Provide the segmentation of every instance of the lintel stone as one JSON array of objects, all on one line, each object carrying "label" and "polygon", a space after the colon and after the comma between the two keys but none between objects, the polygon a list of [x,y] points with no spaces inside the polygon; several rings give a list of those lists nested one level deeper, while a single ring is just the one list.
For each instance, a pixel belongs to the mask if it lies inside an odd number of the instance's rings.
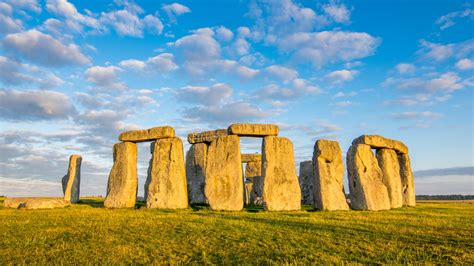
[{"label": "lintel stone", "polygon": [[279,128],[277,125],[269,124],[233,124],[228,127],[228,134],[231,135],[236,135],[246,137],[258,137],[273,136],[277,136],[279,132]]},{"label": "lintel stone", "polygon": [[141,130],[134,130],[123,132],[120,134],[119,139],[120,141],[139,142],[151,141],[153,140],[165,138],[170,138],[175,136],[175,132],[172,126],[163,126],[161,127],[154,127],[149,129]]}]

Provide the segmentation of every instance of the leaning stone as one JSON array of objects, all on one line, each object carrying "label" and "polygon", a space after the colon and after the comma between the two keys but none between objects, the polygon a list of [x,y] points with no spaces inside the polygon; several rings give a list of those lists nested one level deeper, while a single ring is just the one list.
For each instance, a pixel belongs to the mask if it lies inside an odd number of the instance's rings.
[{"label": "leaning stone", "polygon": [[209,143],[216,139],[217,137],[222,136],[226,136],[227,134],[227,129],[216,129],[218,130],[206,131],[199,133],[194,133],[188,134],[188,141],[190,144],[201,143],[206,142],[204,143]]},{"label": "leaning stone", "polygon": [[8,197],[4,200],[3,205],[4,207],[9,208],[13,208],[17,209],[25,206],[25,204],[28,199],[29,198],[12,198]]},{"label": "leaning stone", "polygon": [[263,191],[264,209],[272,211],[283,211],[300,210],[301,206],[301,194],[296,173],[293,150],[293,145],[290,139],[270,136],[263,138],[262,151],[262,165],[263,187]]},{"label": "leaning stone", "polygon": [[411,167],[410,159],[408,154],[399,154],[398,157],[400,168],[400,173],[402,186],[403,204],[405,206],[416,206],[416,197],[414,183],[414,179]]},{"label": "leaning stone", "polygon": [[315,178],[314,187],[314,207],[321,210],[348,210],[349,208],[346,199],[343,185],[344,167],[341,149],[337,141],[325,140],[318,140],[314,145],[313,161]]},{"label": "leaning stone", "polygon": [[299,183],[301,192],[302,200],[302,204],[308,205],[312,205],[313,203],[313,194],[314,178],[312,161],[302,161],[304,162],[300,162]]},{"label": "leaning stone", "polygon": [[62,199],[54,199],[34,198],[29,198],[25,203],[25,208],[28,209],[47,209],[64,208],[70,205],[70,202],[66,200]]},{"label": "leaning stone", "polygon": [[80,191],[80,174],[82,158],[80,155],[71,155],[69,159],[68,173],[62,178],[62,186],[64,195],[64,199],[70,202],[75,203],[79,201]]},{"label": "leaning stone", "polygon": [[244,184],[245,186],[245,196],[244,201],[245,199],[245,204],[247,205],[253,203],[250,200],[250,195],[252,191],[253,184],[252,181],[248,180],[247,181],[246,180]]},{"label": "leaning stone", "polygon": [[253,137],[254,137],[277,136],[279,132],[279,128],[277,125],[267,124],[233,124],[228,127],[228,134],[231,135],[235,135]]},{"label": "leaning stone", "polygon": [[400,173],[400,168],[397,155],[395,150],[389,149],[378,149],[376,155],[378,162],[383,174],[383,182],[387,188],[391,206],[391,208],[397,208],[402,207],[403,203],[402,189]]},{"label": "leaning stone", "polygon": [[174,137],[175,136],[175,132],[173,128],[169,126],[163,126],[161,127],[154,127],[149,129],[141,130],[137,130],[127,131],[120,134],[119,139],[120,141],[141,142],[154,140],[158,139]]},{"label": "leaning stone", "polygon": [[242,163],[255,162],[261,162],[261,155],[259,154],[241,154],[241,157]]},{"label": "leaning stone", "polygon": [[242,172],[242,167],[240,151],[240,141],[238,136],[222,136],[212,141],[208,149],[207,161],[205,171],[205,195],[212,210],[220,210],[237,211],[242,210],[244,202],[244,188]]},{"label": "leaning stone", "polygon": [[383,137],[378,135],[363,135],[353,140],[352,145],[363,144],[365,144],[377,149],[385,148],[389,149],[393,149],[397,151],[397,153],[406,154],[408,153],[408,148],[406,145],[399,141],[386,138]]},{"label": "leaning stone", "polygon": [[379,166],[376,158],[369,145],[361,144],[350,146],[347,155],[347,164],[349,184],[350,194],[350,204],[352,209],[361,210],[386,210],[390,209],[390,202],[387,190],[383,182],[383,173]]},{"label": "leaning stone", "polygon": [[250,202],[257,205],[261,205],[263,202],[262,194],[263,188],[262,176],[261,165],[261,161],[251,161],[246,163],[245,175],[246,179],[247,179],[252,182],[252,189],[250,192],[249,198]]},{"label": "leaning stone", "polygon": [[103,205],[107,208],[130,208],[134,207],[136,202],[138,185],[137,170],[137,145],[132,142],[125,142],[121,143],[114,144],[114,163],[109,175],[107,191],[107,195]]},{"label": "leaning stone", "polygon": [[188,207],[188,200],[185,169],[182,140],[179,137],[175,137],[173,138],[160,139],[156,141],[152,161],[150,174],[147,178],[145,190],[147,191],[147,199],[146,197],[147,208],[174,209],[182,209]]},{"label": "leaning stone", "polygon": [[207,158],[207,154],[208,146],[206,143],[197,143],[192,145],[187,153],[186,158],[186,177],[187,181],[189,202],[192,204],[208,204],[204,193],[205,183],[205,170]]}]

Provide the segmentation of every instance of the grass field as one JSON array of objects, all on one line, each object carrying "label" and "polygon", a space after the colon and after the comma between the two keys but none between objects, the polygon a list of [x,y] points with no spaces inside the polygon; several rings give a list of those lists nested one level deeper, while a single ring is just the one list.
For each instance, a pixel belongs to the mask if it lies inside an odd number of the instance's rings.
[{"label": "grass field", "polygon": [[121,263],[217,263],[252,264],[295,263],[335,263],[348,262],[371,263],[403,263],[418,262],[474,264],[474,204],[468,203],[419,202],[417,207],[377,212],[356,211],[344,212],[317,212],[308,210],[279,213],[266,212],[256,207],[247,208],[244,212],[215,212],[203,207],[195,207],[191,209],[178,211],[150,210],[145,208],[135,209],[110,210],[102,208],[101,199],[84,198],[81,203],[65,209],[49,210],[17,210],[0,207],[0,264],[35,263],[45,264],[56,263],[96,264]]}]

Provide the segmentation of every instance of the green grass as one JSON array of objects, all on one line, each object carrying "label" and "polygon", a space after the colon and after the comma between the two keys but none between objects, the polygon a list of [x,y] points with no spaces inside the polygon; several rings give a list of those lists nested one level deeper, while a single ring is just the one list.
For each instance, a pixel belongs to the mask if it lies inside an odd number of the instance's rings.
[{"label": "green grass", "polygon": [[344,212],[315,212],[308,209],[297,212],[266,212],[255,206],[240,212],[214,212],[205,207],[196,207],[186,210],[175,211],[140,209],[109,210],[102,208],[101,199],[84,198],[81,203],[65,209],[49,210],[17,210],[0,207],[0,264],[37,263],[41,264],[60,263],[92,264],[127,263],[231,263],[235,264],[328,263],[356,262],[363,263],[402,263],[421,262],[474,264],[474,205],[467,203],[419,203],[417,207],[377,212],[356,211]]}]

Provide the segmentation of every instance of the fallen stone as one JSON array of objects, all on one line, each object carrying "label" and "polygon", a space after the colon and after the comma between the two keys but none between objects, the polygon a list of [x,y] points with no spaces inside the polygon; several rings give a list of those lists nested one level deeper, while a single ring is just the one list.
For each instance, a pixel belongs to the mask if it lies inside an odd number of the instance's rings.
[{"label": "fallen stone", "polygon": [[290,139],[271,136],[263,138],[262,151],[262,165],[263,187],[263,191],[264,209],[272,211],[285,211],[300,210],[301,206],[301,193],[296,173],[293,150],[293,145]]},{"label": "fallen stone", "polygon": [[71,155],[69,159],[68,173],[63,177],[61,181],[65,200],[70,202],[75,203],[79,201],[80,191],[80,174],[82,158],[80,155]]},{"label": "fallen stone", "polygon": [[314,174],[314,207],[320,210],[349,210],[349,207],[347,203],[343,184],[344,168],[341,149],[337,141],[325,140],[319,140],[315,143],[313,156]]},{"label": "fallen stone", "polygon": [[199,133],[194,133],[188,134],[188,141],[190,144],[201,143],[209,143],[216,139],[217,137],[222,136],[226,136],[227,134],[227,129],[216,129],[218,130],[206,131]]},{"label": "fallen stone", "polygon": [[177,137],[172,138],[160,139],[155,142],[154,152],[152,156],[152,161],[150,173],[147,178],[145,189],[147,193],[146,203],[148,208],[171,209],[182,209],[188,207],[188,201],[186,179],[182,140]]},{"label": "fallen stone", "polygon": [[267,124],[233,124],[228,127],[228,134],[230,135],[234,135],[252,137],[277,136],[279,132],[279,128],[277,125]]},{"label": "fallen stone", "polygon": [[107,195],[103,205],[107,208],[133,208],[136,202],[138,185],[137,170],[137,145],[132,142],[124,142],[122,143],[118,143],[114,145],[114,163],[110,173],[108,181]]},{"label": "fallen stone", "polygon": [[119,140],[121,141],[138,142],[150,141],[158,139],[166,138],[170,138],[175,136],[175,132],[173,128],[169,126],[164,126],[160,127],[154,127],[149,129],[141,130],[133,130],[124,132],[119,135]]},{"label": "fallen stone", "polygon": [[381,148],[392,149],[402,154],[408,154],[408,148],[406,145],[399,141],[386,138],[383,137],[378,135],[363,135],[353,140],[352,145],[363,144],[365,144],[371,146],[372,148],[381,149]]},{"label": "fallen stone", "polygon": [[197,143],[192,145],[187,153],[186,158],[186,175],[187,181],[189,202],[192,204],[208,204],[204,193],[205,183],[205,170],[207,159],[207,153],[208,145],[205,143]]},{"label": "fallen stone", "polygon": [[70,202],[61,198],[36,198],[21,197],[17,198],[5,198],[3,206],[9,208],[14,208],[19,209],[17,208],[36,209],[46,209],[63,208],[69,206]]},{"label": "fallen stone", "polygon": [[400,168],[400,174],[401,178],[402,188],[403,206],[416,206],[416,197],[414,183],[414,179],[411,167],[410,159],[408,154],[399,154],[398,157]]},{"label": "fallen stone", "polygon": [[313,193],[314,179],[313,168],[312,161],[302,161],[304,162],[300,162],[299,181],[302,199],[302,204],[309,205],[313,205],[313,197],[314,191]]},{"label": "fallen stone", "polygon": [[25,206],[26,200],[29,198],[12,198],[8,197],[4,199],[3,206],[7,208],[13,208],[17,209]]},{"label": "fallen stone", "polygon": [[363,144],[359,144],[350,146],[347,155],[347,164],[349,184],[350,194],[350,205],[352,209],[361,210],[386,210],[390,209],[390,202],[387,190],[383,182],[383,175],[382,171],[378,165],[377,159],[372,151],[371,146]]},{"label": "fallen stone", "polygon": [[255,162],[261,162],[261,155],[259,154],[241,154],[241,157],[242,163]]},{"label": "fallen stone", "polygon": [[222,136],[211,142],[208,149],[206,166],[205,171],[205,195],[212,210],[218,210],[237,211],[242,210],[244,202],[244,189],[241,158],[240,151],[240,140],[238,136]]},{"label": "fallen stone", "polygon": [[402,186],[400,174],[400,168],[397,155],[395,150],[387,149],[378,149],[376,155],[378,162],[383,174],[383,182],[387,188],[388,193],[390,201],[391,208],[399,208],[403,206]]}]

